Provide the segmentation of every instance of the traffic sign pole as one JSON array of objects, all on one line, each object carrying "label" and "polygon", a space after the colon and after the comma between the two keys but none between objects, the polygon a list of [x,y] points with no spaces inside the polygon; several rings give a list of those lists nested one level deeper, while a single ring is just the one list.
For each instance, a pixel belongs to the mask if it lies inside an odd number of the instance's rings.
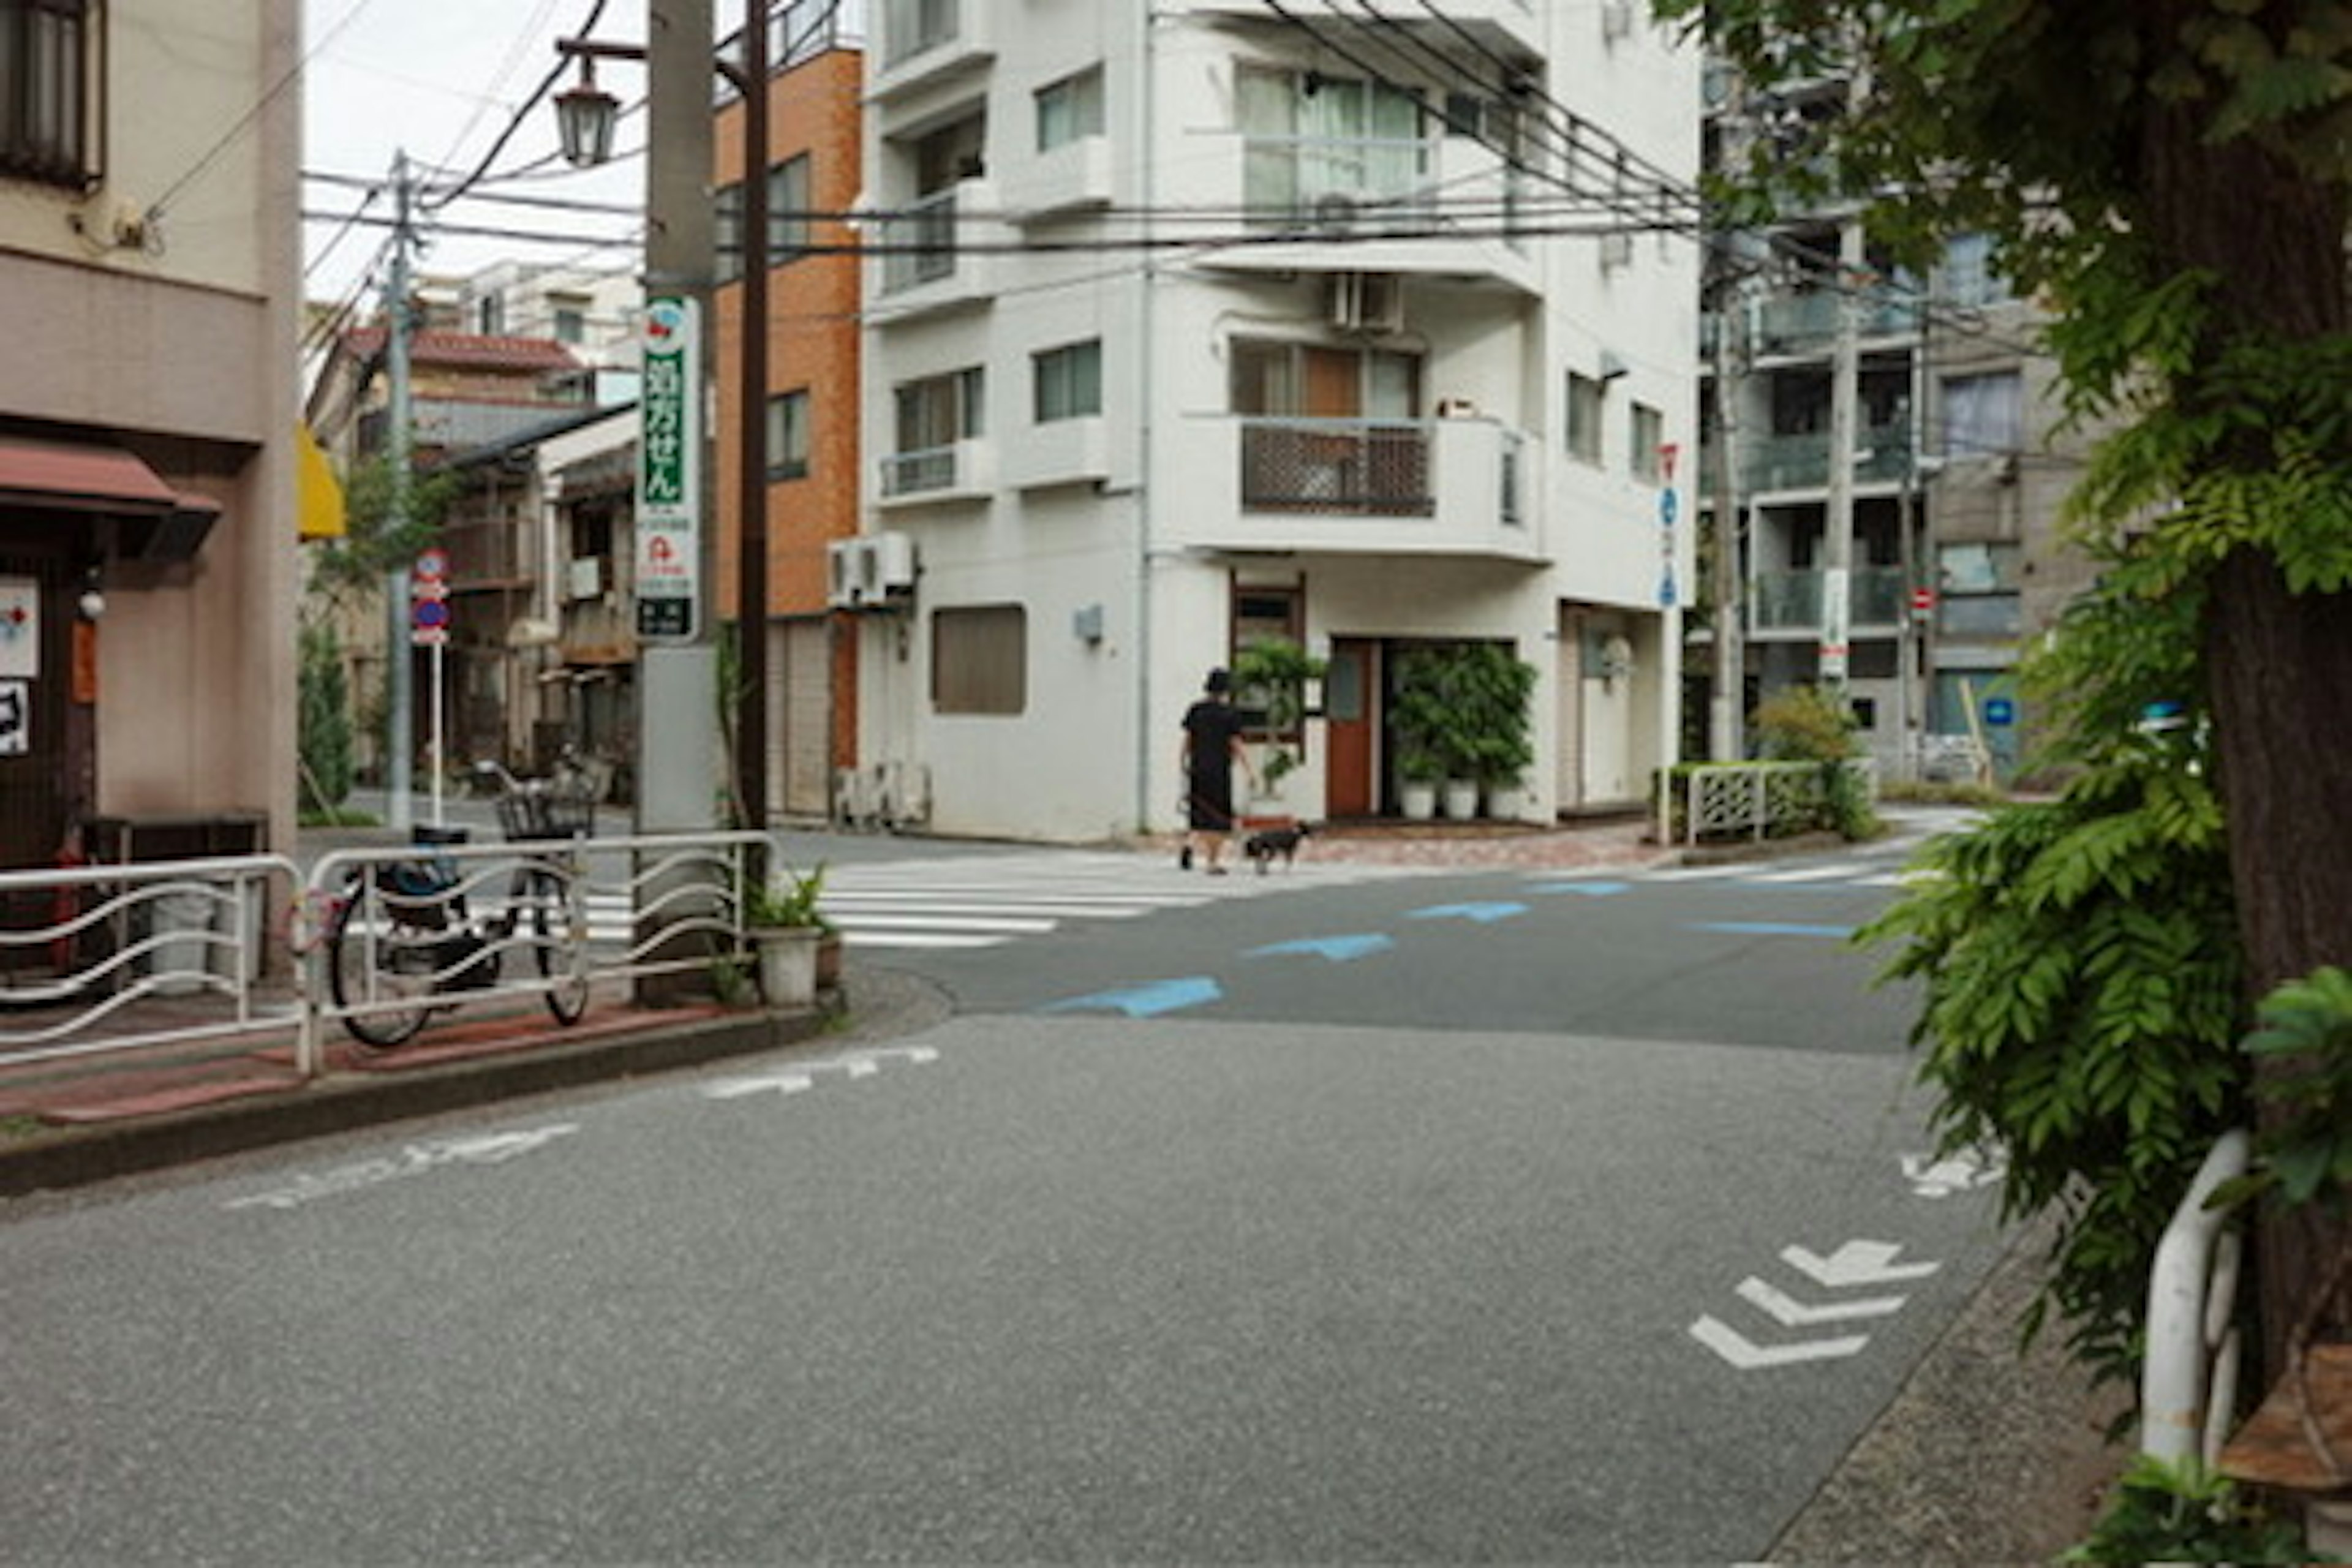
[{"label": "traffic sign pole", "polygon": [[436,829],[446,826],[445,795],[446,772],[445,736],[446,647],[448,637],[449,614],[446,600],[447,554],[440,548],[428,548],[418,554],[412,576],[412,644],[429,648],[429,737],[431,821]]}]

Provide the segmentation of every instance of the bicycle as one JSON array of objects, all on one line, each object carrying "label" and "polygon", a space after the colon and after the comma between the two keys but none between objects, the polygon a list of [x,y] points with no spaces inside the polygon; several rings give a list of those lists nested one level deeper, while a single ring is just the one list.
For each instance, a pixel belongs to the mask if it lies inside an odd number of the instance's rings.
[{"label": "bicycle", "polygon": [[[588,773],[567,757],[551,779],[520,780],[495,761],[476,763],[476,777],[498,788],[497,808],[507,841],[527,847],[496,910],[475,914],[468,897],[486,874],[467,878],[452,855],[432,854],[355,872],[324,936],[330,992],[347,1032],[364,1047],[393,1048],[413,1039],[433,1015],[458,1005],[435,998],[496,986],[509,951],[529,947],[542,982],[538,990],[559,1025],[573,1026],[587,1010],[589,982],[573,960],[585,935],[575,920],[570,870],[556,859],[593,829],[594,795]],[[467,842],[468,829],[420,826],[414,839],[421,849],[444,849]]]}]

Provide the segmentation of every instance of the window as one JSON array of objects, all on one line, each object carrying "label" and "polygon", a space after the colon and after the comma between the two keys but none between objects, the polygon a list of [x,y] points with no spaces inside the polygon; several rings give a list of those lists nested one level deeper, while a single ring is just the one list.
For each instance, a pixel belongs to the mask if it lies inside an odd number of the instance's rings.
[{"label": "window", "polygon": [[904,384],[895,389],[897,451],[903,454],[936,449],[982,433],[983,371],[978,366],[953,373]]},{"label": "window", "polygon": [[1025,710],[1025,609],[1009,605],[936,610],[931,620],[931,693],[934,710],[940,714],[1017,716]]},{"label": "window", "polygon": [[102,9],[98,0],[0,0],[0,173],[77,188],[95,184],[100,174],[97,127],[102,124]]},{"label": "window", "polygon": [[1967,307],[1980,307],[2004,301],[2011,297],[2008,283],[1992,267],[1992,242],[1985,234],[1967,234],[1955,237],[1948,243],[1944,261],[1944,293],[1952,304]]},{"label": "window", "polygon": [[1945,453],[1958,457],[2014,452],[2021,447],[2021,377],[2014,371],[1979,375],[1950,377],[1943,381],[1943,434]]},{"label": "window", "polygon": [[1651,484],[1662,483],[1664,479],[1662,446],[1664,442],[1663,414],[1654,407],[1636,402],[1632,406],[1630,425],[1631,430],[1630,469],[1637,479]]},{"label": "window", "polygon": [[1237,76],[1237,119],[1245,139],[1244,199],[1255,221],[1286,223],[1305,215],[1326,218],[1354,202],[1391,202],[1410,196],[1425,183],[1433,153],[1424,138],[1423,105],[1414,94],[1391,84],[1244,67]]},{"label": "window", "polygon": [[553,335],[559,342],[568,344],[581,344],[585,339],[586,314],[583,309],[575,305],[556,305],[552,312]]},{"label": "window", "polygon": [[1101,384],[1101,344],[1097,339],[1041,353],[1033,356],[1034,421],[1040,424],[1071,418],[1099,415],[1102,411]]},{"label": "window", "polygon": [[1601,466],[1603,452],[1602,437],[1605,384],[1599,379],[1570,372],[1568,376],[1565,426],[1566,448],[1570,456],[1591,466]]},{"label": "window", "polygon": [[801,479],[808,476],[810,464],[809,397],[804,388],[770,397],[766,411],[767,476],[771,480]]},{"label": "window", "polygon": [[1049,85],[1035,92],[1037,151],[1044,153],[1087,137],[1103,134],[1105,128],[1103,77],[1099,68],[1094,68]]},{"label": "window", "polygon": [[505,330],[504,300],[494,295],[478,299],[475,302],[475,315],[474,329],[478,334],[487,336],[502,335]]},{"label": "window", "polygon": [[808,154],[801,154],[771,167],[768,175],[768,258],[771,266],[782,265],[802,254],[810,244],[811,170]]},{"label": "window", "polygon": [[740,183],[719,187],[714,195],[714,283],[724,284],[740,280],[742,275],[743,244],[743,192]]},{"label": "window", "polygon": [[884,0],[884,31],[886,42],[885,64],[895,64],[954,40],[958,35],[958,0]]}]

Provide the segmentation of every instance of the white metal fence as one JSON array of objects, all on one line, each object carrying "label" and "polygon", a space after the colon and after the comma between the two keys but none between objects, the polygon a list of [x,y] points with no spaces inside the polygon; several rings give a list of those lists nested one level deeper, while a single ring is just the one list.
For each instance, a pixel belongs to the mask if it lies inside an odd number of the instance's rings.
[{"label": "white metal fence", "polygon": [[783,865],[780,842],[767,832],[740,831],[554,841],[345,848],[322,857],[306,877],[285,857],[252,856],[0,874],[0,1068],[245,1035],[291,1037],[303,1075],[322,1069],[325,1027],[353,1015],[417,1004],[348,984],[340,1003],[326,969],[336,931],[361,944],[382,940],[395,925],[471,939],[451,944],[449,962],[419,974],[434,1010],[497,1000],[530,1001],[562,984],[615,992],[641,979],[696,973],[749,962],[740,889],[755,850],[772,867]]},{"label": "white metal fence", "polygon": [[[1708,764],[1694,767],[1679,775],[1684,786],[1680,805],[1683,837],[1688,845],[1730,837],[1762,838],[1799,831],[1822,821],[1827,804],[1829,779],[1821,763],[1776,762]],[[1854,758],[1843,764],[1862,799],[1875,802],[1877,784],[1876,766],[1869,758]]]}]

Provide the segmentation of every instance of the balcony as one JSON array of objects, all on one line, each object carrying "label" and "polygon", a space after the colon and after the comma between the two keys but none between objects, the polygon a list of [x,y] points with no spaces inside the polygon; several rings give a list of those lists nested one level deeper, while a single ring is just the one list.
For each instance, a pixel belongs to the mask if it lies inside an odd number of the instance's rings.
[{"label": "balcony", "polygon": [[[1748,597],[1750,636],[1767,636],[1776,633],[1817,636],[1822,629],[1825,574],[1820,569],[1759,571],[1750,581]],[[1849,628],[1883,628],[1883,635],[1892,635],[1902,620],[1907,597],[1901,568],[1864,567],[1851,570],[1848,586]]]},{"label": "balcony", "polygon": [[1238,247],[1207,258],[1215,266],[1247,271],[1341,270],[1482,278],[1532,295],[1539,288],[1527,237],[1521,232],[1530,184],[1490,149],[1467,137],[1314,137],[1249,135],[1232,139],[1230,163],[1205,174],[1199,199],[1211,205],[1240,205],[1249,232],[1284,244]]},{"label": "balcony", "polygon": [[[1546,40],[1538,0],[1447,0],[1443,22],[1403,7],[1380,18],[1379,39],[1368,40],[1374,47],[1394,34],[1416,36],[1423,43],[1441,47],[1459,47],[1467,34],[1477,48],[1529,64],[1540,58]],[[1303,25],[1337,38],[1354,40],[1365,28],[1365,12],[1338,0],[1290,0],[1285,11],[1298,17]],[[1234,16],[1261,23],[1268,14],[1263,0],[1162,0],[1155,14],[1165,16]]]},{"label": "balcony", "polygon": [[[1829,482],[1829,437],[1819,432],[1763,437],[1747,446],[1741,465],[1741,482],[1751,494],[1825,489]],[[1912,472],[1911,430],[1906,422],[1865,426],[1857,447],[1853,477],[1857,484],[1901,484]]]},{"label": "balcony", "polygon": [[872,97],[885,103],[927,84],[986,66],[994,57],[988,6],[982,0],[883,0],[878,47],[879,66],[872,77]]},{"label": "balcony", "polygon": [[981,180],[966,180],[870,221],[869,231],[878,249],[880,319],[893,320],[937,310],[985,302],[993,280],[992,255],[964,247],[989,237],[963,215],[992,210],[996,205],[992,187]]},{"label": "balcony", "polygon": [[1181,471],[1223,476],[1229,488],[1203,486],[1200,502],[1175,525],[1187,542],[1215,549],[1397,554],[1480,555],[1533,560],[1540,551],[1526,508],[1535,489],[1530,466],[1536,447],[1522,433],[1483,418],[1399,421],[1250,417],[1202,420],[1186,429]]},{"label": "balcony", "polygon": [[1016,224],[1044,222],[1108,205],[1115,195],[1110,140],[1099,134],[1077,138],[1051,150],[1020,161],[998,174],[998,184],[1011,220]]},{"label": "balcony", "polygon": [[[1764,301],[1758,315],[1756,352],[1761,356],[1812,356],[1829,353],[1837,336],[1843,296],[1833,292],[1787,294]],[[1880,294],[1864,296],[1857,301],[1859,336],[1864,340],[1911,336],[1918,331],[1919,310],[1916,300]]]},{"label": "balcony", "polygon": [[973,437],[940,447],[887,456],[880,460],[877,503],[885,509],[923,504],[986,500],[995,487],[994,450],[987,439]]}]

